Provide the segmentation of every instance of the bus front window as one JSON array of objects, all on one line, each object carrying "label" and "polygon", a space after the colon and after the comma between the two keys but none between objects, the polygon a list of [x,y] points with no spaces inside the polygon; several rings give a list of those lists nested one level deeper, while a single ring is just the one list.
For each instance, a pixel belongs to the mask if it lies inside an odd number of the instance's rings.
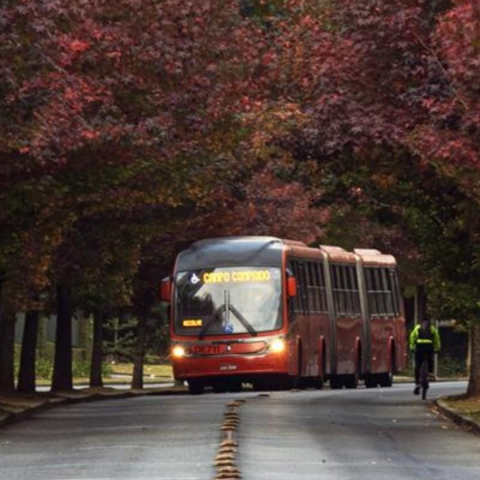
[{"label": "bus front window", "polygon": [[182,335],[221,335],[249,333],[255,335],[260,332],[276,330],[282,327],[281,302],[281,270],[277,268],[239,267],[235,268],[219,268],[178,273],[176,280],[176,296],[175,333]]}]

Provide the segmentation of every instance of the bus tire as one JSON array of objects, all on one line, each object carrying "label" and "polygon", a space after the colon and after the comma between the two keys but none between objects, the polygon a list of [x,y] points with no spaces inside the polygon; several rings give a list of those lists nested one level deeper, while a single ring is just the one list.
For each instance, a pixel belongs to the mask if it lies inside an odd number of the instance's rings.
[{"label": "bus tire", "polygon": [[326,364],[325,357],[325,348],[323,344],[322,349],[322,359],[320,369],[320,375],[316,377],[313,377],[312,382],[312,387],[319,390],[323,389],[325,376],[325,369],[326,371],[325,364]]},{"label": "bus tire", "polygon": [[390,371],[381,374],[380,373],[378,382],[381,387],[391,387],[393,384],[393,380],[395,368],[395,353],[393,348],[392,347],[391,356],[390,355],[391,360]]},{"label": "bus tire", "polygon": [[380,387],[391,387],[393,383],[393,372],[387,372],[385,373],[379,374],[378,383]]},{"label": "bus tire", "polygon": [[229,380],[226,385],[226,389],[228,392],[235,393],[242,391],[242,382],[239,380]]},{"label": "bus tire", "polygon": [[218,381],[218,382],[213,383],[212,388],[214,393],[225,393],[227,390],[227,386],[226,382],[222,381]]},{"label": "bus tire", "polygon": [[358,385],[358,376],[359,375],[355,374],[344,375],[344,382],[345,388],[350,389],[356,389]]},{"label": "bus tire", "polygon": [[313,377],[312,382],[312,388],[318,389],[319,390],[323,389],[324,382],[323,381],[323,377],[321,376],[317,376],[319,377]]},{"label": "bus tire", "polygon": [[359,372],[361,364],[361,352],[359,352],[357,362],[355,369],[355,373],[346,375],[344,377],[344,382],[345,388],[350,389],[355,389],[358,387],[359,377]]},{"label": "bus tire", "polygon": [[293,376],[287,375],[286,375],[281,382],[282,388],[282,390],[289,390],[293,388],[294,388],[294,383],[295,379]]},{"label": "bus tire", "polygon": [[188,381],[188,385],[189,393],[192,395],[199,395],[203,394],[204,390],[204,385],[202,381],[200,380],[190,380]]},{"label": "bus tire", "polygon": [[365,374],[364,379],[366,389],[367,388],[376,388],[378,384],[378,382],[375,374]]},{"label": "bus tire", "polygon": [[342,376],[336,375],[332,375],[334,376],[330,376],[329,384],[330,382],[330,387],[332,390],[341,389],[343,388],[344,382]]},{"label": "bus tire", "polygon": [[252,386],[254,391],[260,391],[260,392],[268,390],[268,385],[265,379],[261,378],[258,378],[252,382]]}]

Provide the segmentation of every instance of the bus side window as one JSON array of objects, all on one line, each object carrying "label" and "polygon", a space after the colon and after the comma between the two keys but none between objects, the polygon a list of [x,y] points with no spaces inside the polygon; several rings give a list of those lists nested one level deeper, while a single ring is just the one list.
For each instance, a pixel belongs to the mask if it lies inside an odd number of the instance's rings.
[{"label": "bus side window", "polygon": [[345,315],[347,312],[347,302],[343,275],[342,271],[344,267],[337,265],[332,265],[332,274],[333,292],[334,300],[336,315],[339,316]]},{"label": "bus side window", "polygon": [[373,269],[373,273],[375,280],[375,294],[377,301],[378,312],[377,312],[379,316],[385,316],[386,312],[384,289],[382,283],[382,277],[380,268]]},{"label": "bus side window", "polygon": [[389,276],[392,294],[394,313],[397,317],[400,315],[402,310],[401,307],[401,300],[399,287],[398,282],[398,278],[396,270],[392,269],[389,272]]},{"label": "bus side window", "polygon": [[365,281],[366,285],[369,310],[371,316],[376,316],[378,313],[377,303],[377,299],[375,293],[375,285],[374,281],[373,268],[365,268]]},{"label": "bus side window", "polygon": [[325,303],[323,299],[325,295],[325,288],[322,275],[323,273],[322,264],[317,262],[311,262],[310,265],[312,273],[313,284],[314,302],[314,312],[319,313],[325,312],[328,310],[324,306]]},{"label": "bus side window", "polygon": [[294,274],[297,280],[297,295],[293,301],[293,309],[295,313],[305,313],[307,309],[306,294],[305,271],[304,265],[301,261],[294,260],[291,265]]},{"label": "bus side window", "polygon": [[315,271],[313,262],[307,262],[308,273],[309,279],[309,305],[310,313],[314,313],[318,311],[318,307],[316,282]]},{"label": "bus side window", "polygon": [[301,299],[302,313],[308,313],[308,286],[307,277],[306,266],[305,262],[299,262],[299,274],[301,285],[300,293]]},{"label": "bus side window", "polygon": [[348,269],[349,277],[351,288],[350,292],[352,305],[352,313],[355,317],[361,315],[360,302],[358,282],[356,275],[356,271],[355,267],[351,266]]},{"label": "bus side window", "polygon": [[393,302],[393,297],[392,286],[389,270],[385,268],[381,270],[384,293],[385,303],[386,310],[385,311],[386,315],[390,316],[394,316],[395,314]]},{"label": "bus side window", "polygon": [[342,291],[341,293],[343,298],[344,314],[349,315],[352,311],[351,298],[349,290],[350,290],[348,282],[348,278],[347,274],[348,268],[347,266],[340,266],[341,278],[341,285]]},{"label": "bus side window", "polygon": [[293,273],[293,274],[297,280],[297,296],[294,297],[290,299],[290,301],[291,309],[293,313],[298,313],[299,311],[300,295],[300,280],[298,274],[297,262],[293,261],[292,260],[290,267],[290,268]]},{"label": "bus side window", "polygon": [[336,265],[332,265],[331,268],[332,285],[334,304],[335,312],[337,316],[339,315],[340,311],[340,305],[338,287],[339,280],[338,279],[338,268]]},{"label": "bus side window", "polygon": [[319,277],[320,297],[320,311],[323,312],[328,312],[328,308],[326,290],[326,285],[325,281],[323,264],[319,263],[317,264],[316,265],[317,273]]}]

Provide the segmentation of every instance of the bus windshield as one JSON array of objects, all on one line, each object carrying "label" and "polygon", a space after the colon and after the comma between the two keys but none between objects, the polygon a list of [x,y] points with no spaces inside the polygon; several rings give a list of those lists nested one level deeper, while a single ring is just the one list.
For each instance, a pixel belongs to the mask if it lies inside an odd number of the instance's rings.
[{"label": "bus windshield", "polygon": [[237,267],[233,268],[217,268],[191,271],[178,273],[176,280],[176,303],[174,327],[176,333],[182,335],[193,335],[202,337],[206,335],[257,334],[261,332],[276,330],[282,327],[281,294],[281,270],[277,268],[247,267]]}]

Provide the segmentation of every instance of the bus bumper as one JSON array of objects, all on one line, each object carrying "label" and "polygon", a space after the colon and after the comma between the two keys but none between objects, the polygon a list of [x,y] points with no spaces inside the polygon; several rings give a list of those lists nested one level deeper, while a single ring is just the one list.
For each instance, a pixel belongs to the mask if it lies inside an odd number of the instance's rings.
[{"label": "bus bumper", "polygon": [[219,357],[186,357],[173,360],[173,372],[176,380],[186,380],[196,378],[224,376],[234,377],[241,377],[247,381],[250,377],[254,378],[260,375],[271,374],[288,374],[288,364],[286,355],[270,353],[263,355],[254,355],[250,356],[244,355],[227,355]]}]

